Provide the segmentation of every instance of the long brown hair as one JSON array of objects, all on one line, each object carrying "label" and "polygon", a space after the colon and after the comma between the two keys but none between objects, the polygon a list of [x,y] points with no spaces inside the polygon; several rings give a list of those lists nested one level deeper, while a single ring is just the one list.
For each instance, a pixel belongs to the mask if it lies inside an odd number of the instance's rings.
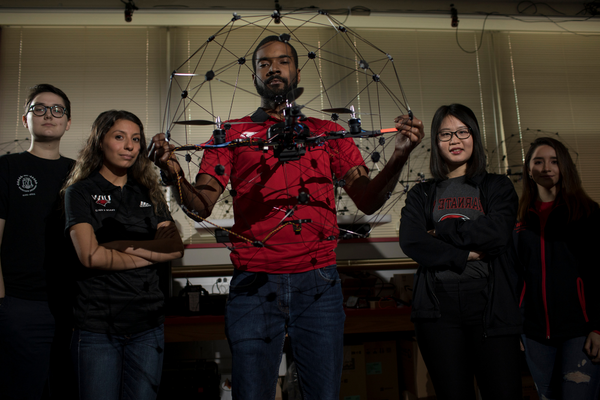
[{"label": "long brown hair", "polygon": [[537,148],[544,145],[550,146],[555,150],[560,174],[557,191],[556,203],[563,203],[567,205],[569,215],[568,220],[573,221],[589,215],[593,211],[599,207],[597,203],[590,198],[582,187],[581,179],[567,148],[558,140],[548,137],[539,137],[531,145],[526,155],[523,170],[523,179],[522,194],[519,202],[518,219],[523,222],[527,221],[530,208],[534,206],[535,202],[538,198],[538,190],[537,185],[534,180],[530,177],[529,170],[529,166],[534,153]]},{"label": "long brown hair", "polygon": [[139,118],[131,112],[120,110],[109,110],[100,114],[93,123],[91,133],[84,148],[80,152],[75,165],[64,186],[61,192],[64,195],[66,188],[88,177],[94,171],[100,168],[103,164],[104,156],[101,146],[105,136],[118,120],[124,120],[131,121],[140,127],[140,151],[134,163],[129,169],[129,171],[135,179],[149,190],[150,197],[156,213],[164,213],[167,209],[167,205],[163,194],[160,188],[157,175],[153,169],[153,164],[149,159],[143,125]]}]

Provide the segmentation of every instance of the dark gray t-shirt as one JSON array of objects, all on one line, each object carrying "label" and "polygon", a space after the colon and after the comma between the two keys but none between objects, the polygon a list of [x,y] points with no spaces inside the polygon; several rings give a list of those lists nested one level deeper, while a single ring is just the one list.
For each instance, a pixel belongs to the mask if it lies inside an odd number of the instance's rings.
[{"label": "dark gray t-shirt", "polygon": [[[475,220],[480,216],[485,214],[480,199],[480,193],[478,188],[467,183],[465,175],[457,178],[448,179],[438,183],[436,190],[436,200],[433,212],[434,224],[449,218],[460,218],[468,220]],[[489,275],[489,266],[487,262],[483,261],[468,261],[465,269],[462,274],[449,270],[439,271],[436,276],[438,281],[451,282],[464,281],[473,279],[484,278]]]}]

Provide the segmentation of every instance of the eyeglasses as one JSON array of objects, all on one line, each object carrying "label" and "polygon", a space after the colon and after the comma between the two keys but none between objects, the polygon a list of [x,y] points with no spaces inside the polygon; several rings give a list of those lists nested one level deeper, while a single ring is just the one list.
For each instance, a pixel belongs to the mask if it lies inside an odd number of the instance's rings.
[{"label": "eyeglasses", "polygon": [[459,139],[463,140],[468,138],[471,134],[471,129],[469,128],[462,128],[458,130],[453,132],[454,131],[449,131],[439,132],[438,135],[438,140],[442,142],[446,142],[451,140],[452,136],[454,135]]},{"label": "eyeglasses", "polygon": [[53,117],[59,118],[63,117],[66,113],[68,115],[67,111],[64,107],[56,105],[52,106],[46,106],[39,104],[35,105],[31,105],[28,112],[33,112],[34,115],[38,116],[42,116],[46,115],[47,110],[49,109]]}]

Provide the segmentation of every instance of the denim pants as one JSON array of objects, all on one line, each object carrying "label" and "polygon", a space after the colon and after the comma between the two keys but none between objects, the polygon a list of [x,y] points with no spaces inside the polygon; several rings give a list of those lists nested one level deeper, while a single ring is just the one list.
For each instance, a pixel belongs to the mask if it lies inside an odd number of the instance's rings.
[{"label": "denim pants", "polygon": [[156,399],[161,378],[164,350],[164,325],[155,328],[131,335],[112,335],[92,332],[76,329],[73,334],[71,349],[75,371],[77,376],[79,395],[80,400],[139,400]]},{"label": "denim pants", "polygon": [[436,295],[439,300],[441,316],[439,319],[423,319],[415,321],[416,337],[439,400],[475,400],[474,379],[475,376],[483,399],[513,400],[522,398],[522,389],[520,367],[519,334],[484,337],[483,317],[487,301],[486,278],[458,283],[436,283]]},{"label": "denim pants", "polygon": [[585,336],[562,340],[545,340],[541,342],[522,335],[528,367],[536,385],[540,399],[549,400],[555,399],[572,400],[596,400],[600,398],[600,364],[593,364],[583,349],[586,340]]},{"label": "denim pants", "polygon": [[300,381],[300,387],[304,400],[321,399],[338,400],[343,362],[343,333],[345,317],[339,276],[335,265],[302,273],[284,274],[255,273],[235,270],[230,286],[230,292],[225,315],[226,332],[232,354],[232,384],[233,398],[237,400],[248,399],[265,400],[274,398],[284,342],[287,332]]},{"label": "denim pants", "polygon": [[51,350],[55,329],[55,322],[46,301],[35,301],[6,296],[0,306],[0,396],[1,400],[21,399],[39,400],[46,384],[50,362]]}]

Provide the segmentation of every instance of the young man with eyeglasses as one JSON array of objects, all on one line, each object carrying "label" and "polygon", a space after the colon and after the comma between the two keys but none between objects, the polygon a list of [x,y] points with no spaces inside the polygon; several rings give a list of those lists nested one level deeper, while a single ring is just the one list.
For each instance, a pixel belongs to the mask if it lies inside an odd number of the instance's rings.
[{"label": "young man with eyeglasses", "polygon": [[[59,316],[70,314],[63,284],[67,262],[63,229],[61,200],[59,193],[74,161],[59,154],[60,140],[71,125],[70,101],[63,91],[49,84],[41,84],[33,87],[26,101],[22,123],[31,133],[31,146],[26,152],[0,156],[0,380],[0,391],[2,399],[41,399],[48,376],[55,331],[59,324]],[[62,357],[69,357],[66,351]]]}]

